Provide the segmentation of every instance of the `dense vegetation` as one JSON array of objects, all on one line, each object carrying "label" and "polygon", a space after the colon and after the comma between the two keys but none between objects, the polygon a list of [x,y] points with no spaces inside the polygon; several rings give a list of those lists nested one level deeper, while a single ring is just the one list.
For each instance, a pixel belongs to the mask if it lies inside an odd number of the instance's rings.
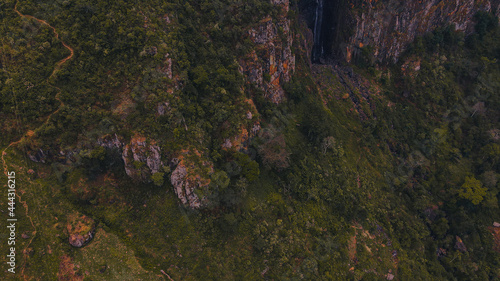
[{"label": "dense vegetation", "polygon": [[[168,1],[150,0],[138,2],[74,1],[20,1],[17,7],[22,13],[46,20],[58,30],[61,41],[55,38],[51,28],[14,13],[14,0],[0,4],[2,47],[0,82],[0,114],[3,128],[2,149],[22,138],[21,144],[7,151],[7,165],[18,173],[18,187],[27,205],[18,202],[19,231],[34,239],[18,239],[19,272],[43,280],[73,278],[65,262],[75,263],[74,276],[86,280],[165,279],[164,271],[175,280],[256,280],[260,279],[311,280],[378,280],[391,273],[401,280],[494,280],[500,276],[500,254],[494,251],[492,236],[487,227],[499,219],[499,186],[500,32],[496,17],[482,12],[476,16],[476,33],[466,37],[447,26],[416,40],[395,65],[378,65],[370,56],[370,47],[365,48],[355,66],[338,66],[371,85],[367,88],[328,66],[309,66],[309,56],[298,39],[293,42],[297,65],[292,81],[284,85],[288,100],[276,106],[264,97],[263,90],[247,83],[239,69],[238,60],[256,48],[246,32],[266,17],[277,18],[278,9],[266,1]],[[131,181],[125,173],[120,153],[95,145],[100,136],[116,134],[128,141],[137,133],[157,141],[165,155],[184,149],[198,149],[213,166],[209,208],[193,211],[180,205],[169,181],[169,167],[154,175],[150,183]],[[96,238],[87,246],[80,249],[70,247],[65,223],[70,214],[79,212],[98,222]],[[237,135],[241,127],[252,125],[245,115],[253,109],[246,99],[253,99],[263,127],[242,152],[221,148],[224,139]],[[303,40],[305,30],[298,14],[291,11],[293,33]],[[26,156],[40,149],[53,152],[45,163],[35,163]],[[69,55],[61,40],[72,47],[76,54],[51,76],[56,64]],[[74,153],[72,162],[57,154],[59,150]],[[159,114],[158,104],[168,104],[169,114]],[[6,243],[0,244],[1,253],[7,252]],[[0,209],[8,208],[2,199]]]}]

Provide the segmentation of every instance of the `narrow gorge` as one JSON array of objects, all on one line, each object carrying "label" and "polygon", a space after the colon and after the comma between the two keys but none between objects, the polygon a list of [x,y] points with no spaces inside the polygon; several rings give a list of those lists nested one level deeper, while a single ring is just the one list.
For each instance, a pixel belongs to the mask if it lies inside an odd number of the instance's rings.
[{"label": "narrow gorge", "polygon": [[317,0],[315,1],[301,1],[299,5],[302,17],[313,34],[313,45],[311,53],[311,62],[317,64],[328,64],[337,61],[343,57],[341,48],[342,42],[351,29],[349,25],[349,11],[346,9],[347,5],[347,1],[339,0]]},{"label": "narrow gorge", "polygon": [[324,48],[322,40],[322,36],[323,14],[323,4],[324,0],[317,0],[317,4],[314,23],[314,28],[313,32],[314,36],[314,43],[312,53],[312,60],[315,64],[316,63],[320,62],[320,58],[322,57],[324,52]]}]

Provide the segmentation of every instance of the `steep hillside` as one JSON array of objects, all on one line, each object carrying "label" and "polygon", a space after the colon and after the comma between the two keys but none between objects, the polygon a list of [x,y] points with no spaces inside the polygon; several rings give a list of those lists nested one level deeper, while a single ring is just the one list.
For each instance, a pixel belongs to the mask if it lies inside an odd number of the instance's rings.
[{"label": "steep hillside", "polygon": [[[500,138],[500,29],[498,25],[499,1],[309,1],[305,0],[197,1],[148,0],[135,3],[96,1],[11,1],[0,4],[2,47],[0,83],[1,148],[5,184],[15,171],[15,191],[0,200],[0,220],[16,217],[15,273],[8,272],[10,256],[2,255],[1,280],[292,280],[495,280],[500,278],[499,212]],[[0,251],[9,254],[11,244],[0,242]],[[1,237],[12,235],[4,226]]]}]

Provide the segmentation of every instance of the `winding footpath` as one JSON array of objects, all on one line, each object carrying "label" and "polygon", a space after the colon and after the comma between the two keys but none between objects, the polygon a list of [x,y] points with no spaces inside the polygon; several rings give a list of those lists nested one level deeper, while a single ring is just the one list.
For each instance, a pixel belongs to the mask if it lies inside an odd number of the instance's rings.
[{"label": "winding footpath", "polygon": [[62,65],[67,61],[71,59],[74,55],[74,51],[72,48],[59,38],[59,35],[56,29],[47,22],[44,20],[42,20],[30,15],[25,15],[20,12],[17,8],[19,1],[17,1],[15,5],[14,10],[20,17],[24,17],[26,18],[35,20],[40,23],[40,24],[45,25],[52,29],[53,32],[56,38],[56,39],[60,40],[64,47],[70,51],[70,55],[67,57],[58,62],[52,73],[49,78],[49,79],[54,75],[56,71],[60,69],[61,65]]},{"label": "winding footpath", "polygon": [[[49,79],[59,70],[64,63],[73,58],[74,54],[74,50],[72,48],[59,38],[59,35],[56,29],[44,20],[39,19],[33,16],[29,15],[22,14],[17,8],[19,1],[16,1],[14,8],[14,10],[20,17],[35,20],[39,23],[47,26],[51,28],[56,38],[62,43],[64,47],[70,51],[70,55],[69,55],[57,63],[54,68],[51,74],[46,81],[48,85],[56,89],[57,91],[55,98],[60,104],[57,110],[56,110],[49,115],[46,120],[42,126],[46,124],[49,121],[53,114],[57,113],[64,105],[62,101],[59,96],[61,92],[61,89],[49,83]],[[26,261],[27,250],[31,244],[35,236],[36,236],[37,230],[32,218],[31,217],[28,212],[29,210],[27,202],[22,200],[22,198],[16,190],[15,192],[19,202],[24,205],[25,211],[25,215],[29,220],[33,228],[31,238],[23,251],[24,255],[24,263],[22,267],[21,274],[24,278],[24,272]],[[5,176],[8,177],[8,166],[5,157],[9,148],[18,144],[26,137],[32,135],[32,131],[27,131],[20,139],[16,141],[11,143],[2,151],[1,156],[2,163]],[[28,180],[32,183],[29,179],[28,175]]]}]

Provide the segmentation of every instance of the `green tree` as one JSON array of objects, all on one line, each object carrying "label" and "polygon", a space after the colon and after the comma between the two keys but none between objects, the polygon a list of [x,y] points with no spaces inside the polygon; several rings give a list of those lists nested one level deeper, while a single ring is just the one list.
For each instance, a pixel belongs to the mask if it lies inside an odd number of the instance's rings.
[{"label": "green tree", "polygon": [[442,239],[446,236],[447,231],[449,230],[449,226],[448,221],[446,218],[440,218],[440,219],[433,223],[431,227],[431,228],[433,232],[436,236],[437,238]]},{"label": "green tree", "polygon": [[464,183],[459,191],[459,195],[460,197],[471,201],[474,205],[478,205],[479,203],[483,201],[483,198],[486,194],[487,188],[483,187],[480,181],[476,179],[472,176],[467,176]]},{"label": "green tree", "polygon": [[211,175],[211,180],[212,180],[211,184],[215,186],[220,190],[224,190],[229,184],[230,180],[226,172],[222,171],[217,171]]},{"label": "green tree", "polygon": [[152,175],[151,178],[156,186],[162,186],[164,182],[164,173],[162,172],[157,172]]}]

